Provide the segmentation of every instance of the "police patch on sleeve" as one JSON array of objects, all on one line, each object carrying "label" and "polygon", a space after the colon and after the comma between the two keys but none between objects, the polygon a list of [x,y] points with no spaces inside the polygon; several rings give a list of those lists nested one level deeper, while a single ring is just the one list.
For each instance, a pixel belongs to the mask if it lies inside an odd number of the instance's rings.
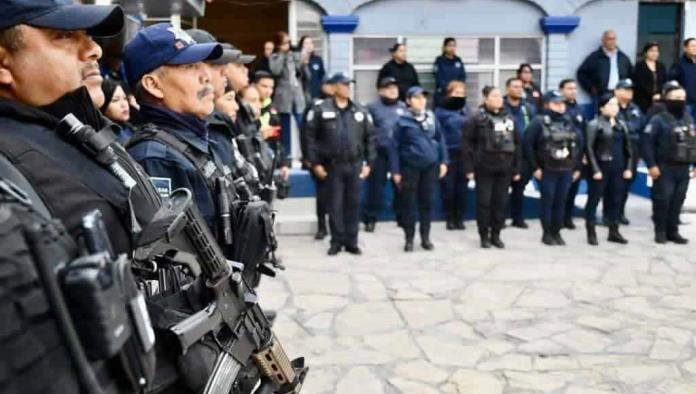
[{"label": "police patch on sleeve", "polygon": [[396,110],[396,114],[401,116],[401,114],[402,116],[405,112],[403,108],[397,108]]},{"label": "police patch on sleeve", "polygon": [[361,112],[356,112],[354,115],[354,117],[357,122],[361,122],[363,121],[365,117],[363,113]]},{"label": "police patch on sleeve", "polygon": [[652,131],[652,124],[648,124],[644,129],[644,133],[646,134],[650,134]]},{"label": "police patch on sleeve", "polygon": [[169,198],[172,190],[171,187],[171,178],[155,177],[150,177],[150,180],[160,197],[165,198]]},{"label": "police patch on sleeve", "polygon": [[307,121],[310,122],[314,119],[314,110],[312,109],[310,109],[307,114]]}]

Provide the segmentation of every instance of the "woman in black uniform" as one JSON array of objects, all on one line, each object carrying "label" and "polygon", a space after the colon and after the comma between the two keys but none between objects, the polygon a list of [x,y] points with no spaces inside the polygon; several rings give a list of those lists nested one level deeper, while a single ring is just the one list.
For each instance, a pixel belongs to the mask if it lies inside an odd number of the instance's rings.
[{"label": "woman in black uniform", "polygon": [[493,245],[498,248],[504,248],[504,244],[500,238],[500,233],[504,225],[507,195],[511,180],[519,180],[519,172],[521,157],[520,141],[512,116],[504,109],[502,92],[496,87],[486,86],[483,90],[484,103],[474,115],[467,120],[464,127],[462,145],[464,169],[468,179],[476,179],[476,212],[478,229],[482,248],[489,248]]},{"label": "woman in black uniform", "polygon": [[599,116],[587,124],[586,154],[591,168],[591,175],[588,179],[588,198],[585,210],[588,244],[593,245],[598,245],[596,233],[596,212],[599,201],[603,200],[605,217],[608,221],[609,231],[608,241],[623,244],[628,242],[619,232],[619,223],[621,216],[621,209],[626,181],[632,177],[632,149],[627,125],[616,117],[619,112],[619,106],[617,98],[611,93],[606,93],[599,97]]}]

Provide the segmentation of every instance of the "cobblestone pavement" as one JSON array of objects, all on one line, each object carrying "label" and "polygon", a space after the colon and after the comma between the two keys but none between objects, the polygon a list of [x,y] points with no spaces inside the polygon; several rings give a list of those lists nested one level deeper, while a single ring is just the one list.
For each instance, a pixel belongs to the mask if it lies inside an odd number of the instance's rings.
[{"label": "cobblestone pavement", "polygon": [[[507,250],[479,250],[475,224],[469,221],[465,232],[448,232],[440,222],[433,226],[434,252],[402,253],[402,234],[393,223],[380,223],[375,234],[360,233],[364,255],[357,258],[344,253],[331,259],[325,255],[327,244],[307,237],[281,237],[282,257],[289,268],[276,279],[264,279],[260,290],[262,306],[280,311],[275,329],[290,355],[305,355],[311,368],[303,393],[354,393],[361,394],[384,393],[559,393],[570,394],[629,393],[696,393],[696,281],[696,254],[693,247],[653,244],[647,202],[643,201],[630,213],[643,217],[622,231],[631,242],[628,247],[606,243],[606,228],[599,227],[600,247],[586,245],[581,219],[577,230],[564,232],[568,247],[546,247],[541,244],[539,223],[532,220],[530,230],[506,229],[503,234]],[[683,219],[695,223],[681,228],[696,243],[696,216],[683,215]]]}]

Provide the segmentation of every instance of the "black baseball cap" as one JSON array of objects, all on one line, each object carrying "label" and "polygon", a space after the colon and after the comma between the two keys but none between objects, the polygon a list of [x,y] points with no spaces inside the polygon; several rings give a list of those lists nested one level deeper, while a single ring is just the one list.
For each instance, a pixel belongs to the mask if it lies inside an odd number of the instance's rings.
[{"label": "black baseball cap", "polygon": [[114,36],[122,30],[124,23],[124,14],[120,6],[116,5],[103,5],[105,6],[73,4],[72,0],[1,0],[0,5],[0,31],[17,25],[24,24],[35,27],[62,30],[84,30],[92,36],[101,37]]},{"label": "black baseball cap", "polygon": [[378,88],[382,88],[386,87],[390,85],[398,85],[397,80],[393,77],[382,77],[378,82]]},{"label": "black baseball cap", "polygon": [[420,86],[412,86],[407,90],[406,94],[406,98],[410,98],[417,95],[428,95],[428,93],[425,89]]},{"label": "black baseball cap", "polygon": [[549,91],[543,95],[543,101],[544,103],[557,102],[565,102],[565,97],[557,90],[551,90]]},{"label": "black baseball cap", "polygon": [[333,84],[349,84],[355,82],[355,81],[342,72],[338,72],[334,74],[329,78],[328,83]]},{"label": "black baseball cap", "polygon": [[255,55],[251,55],[243,53],[237,48],[233,45],[229,43],[222,43],[223,50],[231,50],[240,51],[241,54],[238,59],[231,63],[244,64],[248,64],[254,61],[256,57]]},{"label": "black baseball cap", "polygon": [[[243,54],[240,50],[226,48],[222,45],[223,52],[220,58],[206,61],[209,63],[216,65],[224,65],[229,63],[233,63],[238,61]],[[218,43],[217,39],[210,33],[201,29],[187,29],[186,31],[197,43],[202,44]]]},{"label": "black baseball cap", "polygon": [[616,86],[616,89],[633,89],[634,87],[633,81],[629,78],[626,78],[619,81]]},{"label": "black baseball cap", "polygon": [[674,90],[683,89],[683,88],[679,83],[679,82],[675,80],[671,80],[663,84],[662,89],[662,95],[663,97],[667,95],[670,92]]}]

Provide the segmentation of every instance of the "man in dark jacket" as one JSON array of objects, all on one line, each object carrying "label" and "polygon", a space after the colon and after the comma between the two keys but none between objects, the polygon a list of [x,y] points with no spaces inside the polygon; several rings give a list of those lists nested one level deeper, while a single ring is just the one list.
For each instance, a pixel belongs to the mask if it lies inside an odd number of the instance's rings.
[{"label": "man in dark jacket", "polygon": [[[559,90],[564,97],[566,104],[566,108],[565,115],[577,129],[581,139],[579,142],[581,151],[583,151],[582,145],[584,140],[586,125],[586,121],[581,107],[577,101],[577,85],[574,79],[564,79],[559,84]],[[573,219],[573,215],[575,208],[575,200],[579,190],[580,180],[581,177],[574,177],[565,202],[564,227],[571,230],[576,228]]]},{"label": "man in dark jacket", "polygon": [[305,131],[306,135],[308,161],[318,178],[324,178],[327,173],[331,200],[330,211],[331,245],[327,253],[332,256],[338,254],[343,248],[351,254],[358,255],[362,253],[358,245],[360,192],[361,180],[369,176],[371,166],[376,156],[373,125],[370,113],[350,99],[350,85],[353,81],[342,73],[337,73],[329,79],[335,86],[335,94],[332,100],[325,100],[307,112]]},{"label": "man in dark jacket", "polygon": [[464,65],[460,57],[456,56],[456,40],[452,37],[446,37],[443,43],[443,54],[437,57],[434,63],[433,69],[436,85],[436,89],[434,99],[435,106],[439,106],[445,94],[449,83],[454,80],[466,82],[466,73]]},{"label": "man in dark jacket", "polygon": [[628,180],[625,188],[621,208],[619,224],[626,225],[631,223],[625,215],[625,207],[632,183],[635,181],[638,164],[640,157],[640,139],[645,123],[645,119],[638,105],[633,101],[634,85],[632,79],[626,79],[619,82],[614,92],[615,97],[617,97],[619,104],[619,112],[616,118],[625,122],[628,129],[628,137],[631,142],[632,153],[632,177]]},{"label": "man in dark jacket", "polygon": [[379,82],[378,99],[371,103],[367,107],[373,119],[376,135],[376,145],[377,155],[368,178],[366,198],[364,205],[363,220],[365,224],[365,231],[374,232],[378,215],[382,206],[383,190],[387,180],[387,173],[395,173],[398,163],[398,158],[393,153],[393,127],[397,119],[406,112],[407,108],[405,104],[398,100],[398,86],[394,77],[387,77]]},{"label": "man in dark jacket", "polygon": [[418,75],[413,65],[406,61],[407,48],[405,44],[397,43],[391,48],[389,50],[392,55],[392,60],[383,65],[378,74],[377,82],[386,77],[391,77],[395,78],[399,87],[399,99],[404,101],[406,97],[406,92],[410,87],[420,85]]},{"label": "man in dark jacket", "polygon": [[606,90],[613,90],[618,82],[622,79],[630,77],[632,72],[632,65],[628,56],[617,47],[617,40],[616,33],[611,30],[603,32],[602,39],[602,44],[600,48],[590,54],[583,62],[577,71],[577,79],[583,89],[594,98]]},{"label": "man in dark jacket", "polygon": [[670,78],[679,82],[681,86],[683,86],[687,94],[687,105],[693,118],[696,118],[696,38],[690,37],[684,41],[684,53],[677,63],[673,65],[670,71]]}]

